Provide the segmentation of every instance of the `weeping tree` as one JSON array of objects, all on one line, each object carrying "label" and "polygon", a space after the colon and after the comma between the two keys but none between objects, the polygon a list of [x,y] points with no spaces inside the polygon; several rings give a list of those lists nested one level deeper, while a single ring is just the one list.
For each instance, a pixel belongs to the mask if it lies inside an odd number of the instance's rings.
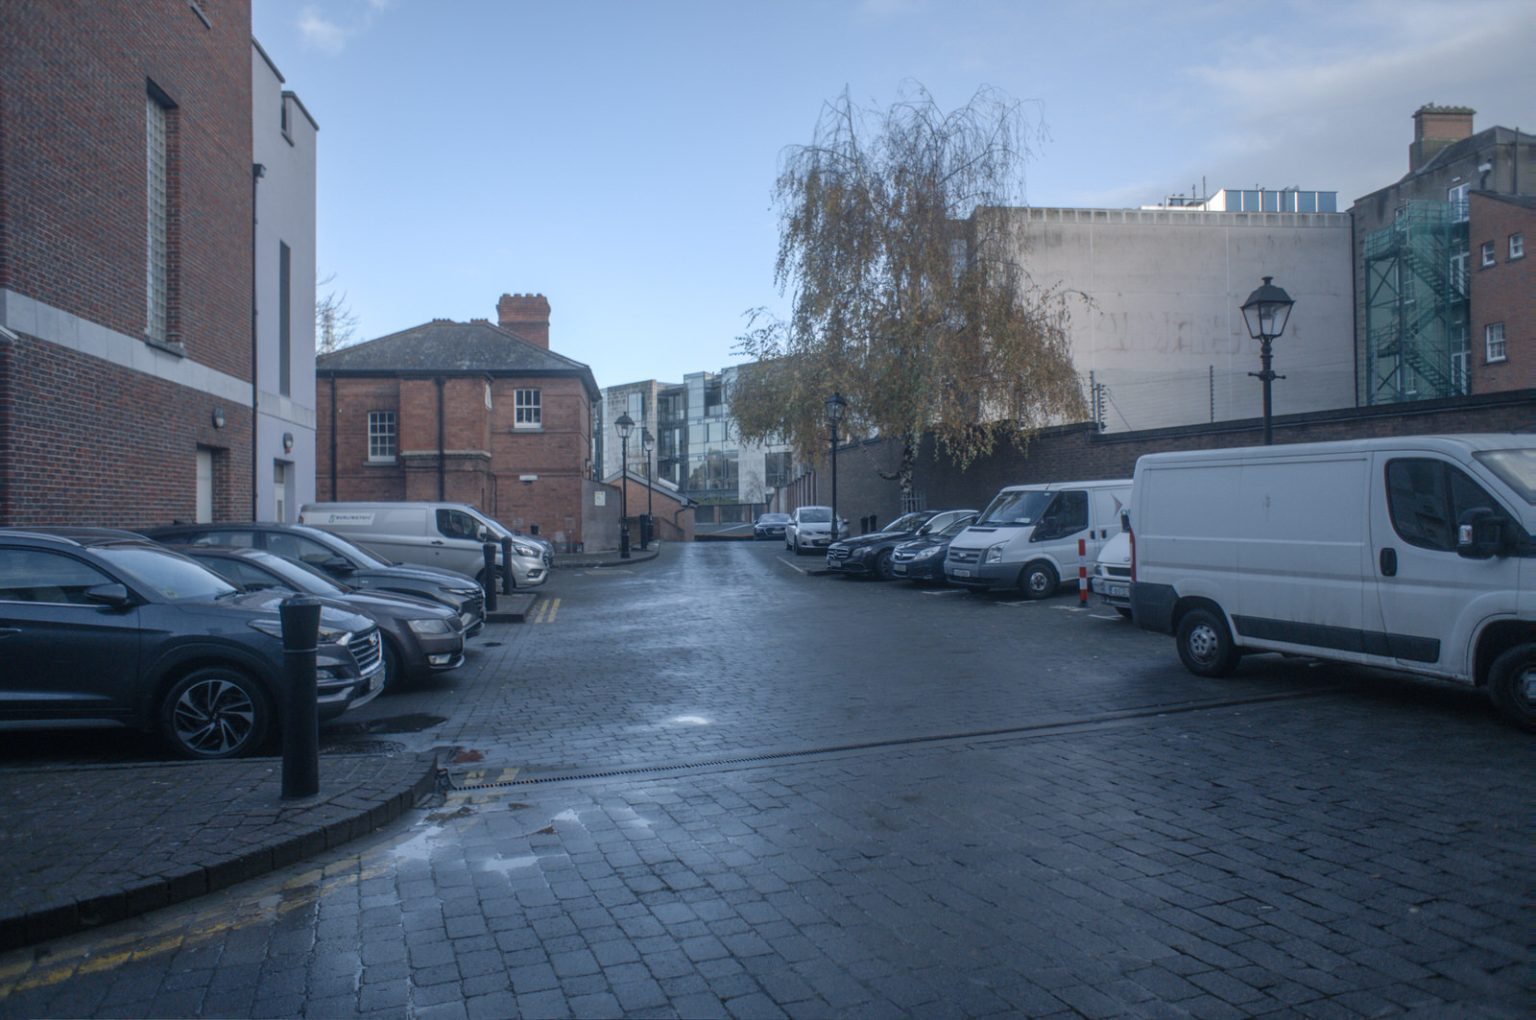
[{"label": "weeping tree", "polygon": [[1036,133],[1015,102],[985,87],[960,109],[944,113],[922,87],[907,86],[896,103],[884,112],[855,106],[847,93],[824,107],[811,144],[787,149],[773,194],[781,219],[775,283],[793,298],[788,322],[755,312],[736,350],[758,362],[740,373],[730,404],[743,440],[789,442],[804,456],[824,449],[827,440],[823,400],[836,390],[849,400],[843,435],[876,434],[900,440],[902,453],[897,473],[903,497],[910,497],[917,444],[932,432],[941,453],[964,467],[1006,439],[1021,445],[1044,424],[1082,418],[1086,410],[1068,350],[1066,294],[1034,286],[1023,269],[1007,209],[1021,202],[1022,171]]}]

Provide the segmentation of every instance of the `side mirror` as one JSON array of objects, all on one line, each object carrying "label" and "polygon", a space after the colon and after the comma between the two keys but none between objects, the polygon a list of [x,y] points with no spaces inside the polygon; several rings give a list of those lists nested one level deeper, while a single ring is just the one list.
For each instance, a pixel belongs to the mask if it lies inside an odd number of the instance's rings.
[{"label": "side mirror", "polygon": [[1502,519],[1490,508],[1478,507],[1467,511],[1459,518],[1457,533],[1457,553],[1464,558],[1475,559],[1488,559],[1502,554],[1505,544],[1505,532]]},{"label": "side mirror", "polygon": [[482,525],[477,527],[476,532],[476,536],[477,540],[483,543],[491,540],[491,536],[489,530]]},{"label": "side mirror", "polygon": [[134,604],[134,600],[125,586],[119,583],[111,583],[94,586],[85,591],[86,598],[93,602],[119,609],[128,608]]},{"label": "side mirror", "polygon": [[355,569],[351,563],[343,557],[337,556],[327,560],[319,565],[328,573],[345,576],[354,573]]}]

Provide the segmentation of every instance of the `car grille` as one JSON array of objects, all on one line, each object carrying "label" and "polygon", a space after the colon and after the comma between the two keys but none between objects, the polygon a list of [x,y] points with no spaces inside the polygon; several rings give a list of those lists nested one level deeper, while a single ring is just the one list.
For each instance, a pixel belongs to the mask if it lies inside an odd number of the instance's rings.
[{"label": "car grille", "polygon": [[829,550],[827,556],[829,562],[836,562],[840,563],[845,561],[849,558],[850,552],[846,548],[842,549],[834,549]]},{"label": "car grille", "polygon": [[484,615],[484,593],[466,598],[461,607],[461,615],[467,619],[474,620],[482,619]]},{"label": "car grille", "polygon": [[382,647],[378,629],[376,627],[367,632],[355,635],[349,643],[348,647],[355,660],[361,674],[368,674],[382,661]]},{"label": "car grille", "polygon": [[911,552],[897,550],[892,556],[894,562],[904,563],[909,562],[915,559],[915,553]]},{"label": "car grille", "polygon": [[952,548],[948,554],[948,563],[960,565],[973,565],[979,562],[981,550],[956,550]]},{"label": "car grille", "polygon": [[1104,576],[1128,580],[1131,575],[1130,567],[1112,566],[1103,566],[1102,571]]}]

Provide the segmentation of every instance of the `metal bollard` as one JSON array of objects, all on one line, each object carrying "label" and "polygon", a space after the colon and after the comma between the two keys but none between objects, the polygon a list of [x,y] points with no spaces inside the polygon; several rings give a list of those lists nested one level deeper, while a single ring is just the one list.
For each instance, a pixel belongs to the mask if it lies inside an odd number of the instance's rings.
[{"label": "metal bollard", "polygon": [[279,608],[284,652],[284,668],[282,738],[282,800],[315,796],[319,790],[317,679],[317,649],[321,608],[321,602],[313,596],[298,595],[285,598]]},{"label": "metal bollard", "polygon": [[496,553],[496,544],[486,541],[482,546],[483,562],[482,585],[485,597],[485,611],[489,613],[497,610],[497,570],[495,565]]},{"label": "metal bollard", "polygon": [[513,542],[511,536],[503,536],[500,540],[503,562],[501,574],[501,590],[503,594],[511,595],[515,589],[512,564],[511,563]]}]

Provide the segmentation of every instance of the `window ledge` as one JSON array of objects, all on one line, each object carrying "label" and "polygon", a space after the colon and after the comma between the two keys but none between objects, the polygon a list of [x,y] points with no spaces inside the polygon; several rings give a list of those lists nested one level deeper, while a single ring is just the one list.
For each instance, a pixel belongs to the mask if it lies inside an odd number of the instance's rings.
[{"label": "window ledge", "polygon": [[187,356],[185,345],[178,341],[161,340],[146,336],[143,341],[149,346],[174,356],[182,358]]},{"label": "window ledge", "polygon": [[393,457],[387,458],[369,458],[364,462],[366,466],[390,466],[394,465],[398,462],[398,458]]},{"label": "window ledge", "polygon": [[1485,365],[1500,364],[1508,361],[1507,355],[1503,356],[1495,357],[1490,357],[1485,359]]}]

